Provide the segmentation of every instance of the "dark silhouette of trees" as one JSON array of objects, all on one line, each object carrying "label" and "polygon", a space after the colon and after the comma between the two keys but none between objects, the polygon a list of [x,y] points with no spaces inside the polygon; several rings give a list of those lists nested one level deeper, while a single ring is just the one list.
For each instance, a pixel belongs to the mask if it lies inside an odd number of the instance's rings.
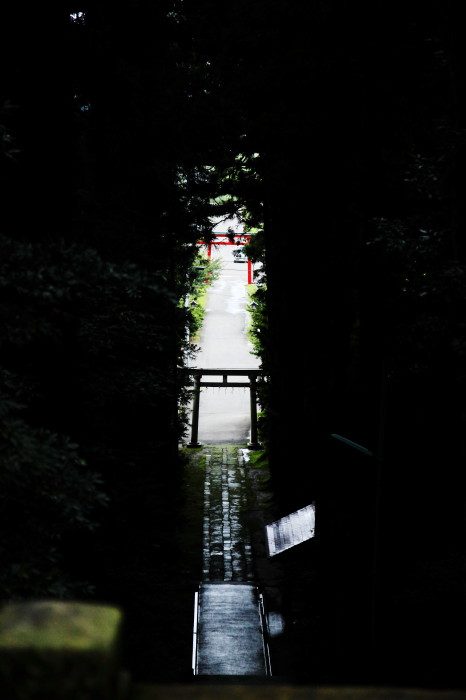
[{"label": "dark silhouette of trees", "polygon": [[[47,6],[38,16],[9,7],[3,24],[2,147],[0,170],[2,180],[1,247],[2,340],[1,355],[5,437],[2,478],[5,516],[14,530],[5,542],[5,595],[71,594],[94,590],[101,574],[90,544],[93,538],[78,537],[90,517],[89,531],[115,518],[127,508],[130,522],[138,503],[120,504],[128,481],[148,481],[155,470],[160,484],[173,489],[178,473],[177,448],[181,427],[178,420],[178,403],[182,386],[178,372],[184,354],[186,310],[178,304],[188,288],[190,265],[196,253],[195,241],[205,223],[208,198],[195,138],[184,142],[186,71],[178,66],[176,23],[167,15],[171,4],[140,7],[134,2],[117,12],[106,2],[76,8],[73,4],[59,11]],[[27,508],[36,480],[52,490],[49,496],[67,513],[68,523],[60,538],[43,538],[43,554],[26,544],[31,526],[39,533],[53,526],[54,516],[39,496],[30,519],[25,512],[21,528],[15,528],[10,516],[20,502]],[[71,481],[83,479],[76,505],[68,501]],[[16,478],[23,484],[23,492],[14,497]],[[19,452],[15,463],[10,455],[15,444]],[[72,576],[85,582],[76,588]],[[110,511],[101,504],[110,497]]]},{"label": "dark silhouette of trees", "polygon": [[[186,317],[178,302],[188,291],[196,240],[209,237],[209,214],[238,212],[257,233],[250,251],[264,262],[266,279],[255,315],[267,384],[262,388],[263,434],[282,511],[317,501],[322,541],[302,567],[319,569],[322,653],[339,661],[329,675],[336,680],[374,678],[379,682],[460,684],[461,649],[452,636],[464,625],[464,375],[465,258],[463,189],[465,140],[464,127],[463,50],[457,1],[287,3],[280,0],[126,2],[117,9],[106,0],[29,13],[14,4],[5,10],[1,48],[0,142],[1,210],[2,410],[5,444],[2,490],[30,504],[35,480],[55,480],[56,492],[40,491],[40,503],[6,548],[10,569],[4,595],[77,590],[66,557],[66,542],[74,542],[77,562],[85,559],[84,531],[103,523],[101,551],[116,530],[122,537],[121,513],[141,534],[143,517],[136,522],[137,487],[127,502],[123,497],[128,480],[151,485],[154,504],[163,485],[174,489],[180,428],[177,414]],[[59,544],[44,538],[43,572],[32,558],[19,582],[14,551],[22,551],[29,527],[41,517],[37,530],[47,532],[53,519],[67,524]],[[368,461],[330,437],[336,433],[368,448],[376,457]],[[377,503],[377,578],[372,580],[374,512]],[[356,657],[362,648],[370,657],[372,676]],[[67,509],[73,485],[77,488],[74,513]],[[48,498],[58,509],[45,517]],[[12,466],[29,475],[23,484]],[[369,599],[376,589],[376,618]],[[109,579],[99,589],[111,595]],[[13,518],[12,500],[3,511]]]},{"label": "dark silhouette of trees", "polygon": [[[267,281],[266,304],[261,326],[264,368],[271,380],[262,396],[266,409],[265,434],[273,477],[284,511],[316,499],[330,538],[322,554],[323,588],[332,580],[340,601],[339,643],[328,642],[339,659],[342,675],[365,673],[354,655],[371,648],[370,585],[375,502],[378,516],[377,648],[370,665],[382,675],[409,683],[422,676],[429,682],[459,683],[457,640],[465,612],[459,585],[464,564],[464,480],[460,465],[464,456],[463,345],[464,270],[462,208],[459,198],[464,140],[460,55],[456,3],[344,3],[336,1],[317,4],[242,3],[226,6],[205,2],[193,8],[216,87],[219,107],[235,98],[230,122],[244,126],[237,145],[256,176],[234,191],[262,232],[254,254],[265,259]],[[355,452],[340,450],[329,436],[338,433],[373,451],[377,460],[364,464]],[[382,660],[395,645],[396,671],[389,671]],[[356,627],[367,618],[353,656],[350,650]],[[357,570],[356,582],[350,585],[340,572]],[[335,599],[329,598],[324,627],[332,617]],[[400,628],[413,643],[397,643]],[[380,491],[376,492],[376,469],[381,471]],[[430,519],[428,503],[435,509],[435,526]],[[440,649],[438,638],[452,640]]]}]

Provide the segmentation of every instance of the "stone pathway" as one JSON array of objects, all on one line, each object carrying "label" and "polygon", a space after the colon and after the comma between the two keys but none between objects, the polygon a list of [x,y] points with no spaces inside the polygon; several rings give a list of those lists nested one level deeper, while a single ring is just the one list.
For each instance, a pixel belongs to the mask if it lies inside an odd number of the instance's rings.
[{"label": "stone pathway", "polygon": [[242,522],[242,514],[248,509],[247,480],[244,452],[233,445],[210,446],[205,450],[206,458],[206,471],[204,493],[203,567],[203,582],[247,582],[254,580],[253,560],[250,533]]},{"label": "stone pathway", "polygon": [[255,569],[253,559],[252,529],[250,517],[253,504],[250,476],[247,461],[249,450],[231,445],[212,445],[203,449],[202,454],[205,459],[205,472],[203,514],[203,561],[202,581],[196,594],[193,648],[193,671],[195,675],[208,676],[266,676],[271,674],[266,619],[262,595],[255,581]]}]

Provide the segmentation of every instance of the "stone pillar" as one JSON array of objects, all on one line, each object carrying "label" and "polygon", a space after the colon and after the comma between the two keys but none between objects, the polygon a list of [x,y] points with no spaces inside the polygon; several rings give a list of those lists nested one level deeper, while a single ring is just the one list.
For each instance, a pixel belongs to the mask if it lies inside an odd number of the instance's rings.
[{"label": "stone pillar", "polygon": [[257,432],[257,409],[256,386],[256,375],[249,375],[250,387],[250,404],[251,426],[251,440],[248,445],[248,449],[255,450],[260,448],[260,444],[258,443]]},{"label": "stone pillar", "polygon": [[194,448],[201,447],[201,445],[198,441],[198,431],[199,415],[200,393],[200,388],[201,374],[197,373],[194,376],[193,406],[192,414],[191,435],[191,440],[187,447]]}]

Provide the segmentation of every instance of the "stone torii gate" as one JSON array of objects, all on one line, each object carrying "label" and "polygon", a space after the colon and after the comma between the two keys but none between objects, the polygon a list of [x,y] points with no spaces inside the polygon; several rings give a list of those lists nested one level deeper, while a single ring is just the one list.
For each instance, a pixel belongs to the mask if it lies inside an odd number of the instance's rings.
[{"label": "stone torii gate", "polygon": [[[221,368],[213,369],[191,368],[186,371],[193,379],[194,390],[193,393],[193,404],[191,430],[191,439],[187,446],[191,448],[201,447],[201,445],[198,441],[198,431],[199,417],[200,395],[202,387],[231,387],[229,388],[242,387],[249,388],[250,392],[250,407],[251,427],[250,442],[247,447],[252,450],[260,449],[260,445],[257,437],[257,404],[256,383],[257,377],[263,375],[263,370],[257,369],[227,369]],[[203,376],[223,377],[221,381],[201,381]],[[244,377],[248,377],[248,381],[228,381],[228,376]]]}]

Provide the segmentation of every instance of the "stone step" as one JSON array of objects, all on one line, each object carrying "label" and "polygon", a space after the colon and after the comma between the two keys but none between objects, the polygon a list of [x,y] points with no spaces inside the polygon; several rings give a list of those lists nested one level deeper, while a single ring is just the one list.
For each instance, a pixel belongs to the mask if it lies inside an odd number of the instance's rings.
[{"label": "stone step", "polygon": [[215,675],[266,676],[271,675],[262,598],[256,585],[239,583],[224,583],[201,583],[196,596],[193,651],[193,671],[195,675]]}]

